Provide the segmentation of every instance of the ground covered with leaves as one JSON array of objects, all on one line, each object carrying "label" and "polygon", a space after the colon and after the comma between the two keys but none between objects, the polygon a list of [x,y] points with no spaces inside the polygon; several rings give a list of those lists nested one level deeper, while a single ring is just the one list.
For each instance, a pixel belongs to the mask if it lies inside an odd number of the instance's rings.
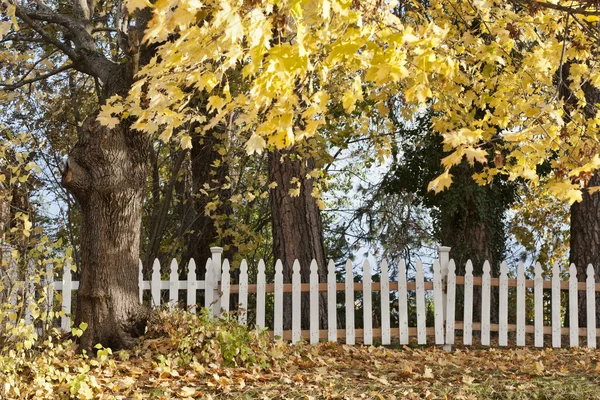
[{"label": "ground covered with leaves", "polygon": [[378,399],[447,398],[466,399],[487,398],[600,399],[600,351],[588,349],[460,348],[447,352],[435,347],[402,346],[389,348],[339,345],[332,343],[291,345],[273,341],[265,334],[247,330],[231,321],[214,321],[205,314],[198,316],[183,312],[168,313],[162,312],[153,316],[147,334],[133,350],[112,353],[109,349],[97,348],[94,358],[78,355],[74,344],[46,338],[45,342],[27,349],[28,345],[0,355],[0,398],[13,399],[131,399],[318,398],[363,398]]}]

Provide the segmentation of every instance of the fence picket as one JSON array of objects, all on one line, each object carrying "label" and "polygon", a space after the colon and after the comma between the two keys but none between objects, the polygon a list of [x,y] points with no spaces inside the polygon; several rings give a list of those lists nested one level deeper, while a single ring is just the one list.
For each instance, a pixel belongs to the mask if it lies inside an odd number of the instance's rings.
[{"label": "fence picket", "polygon": [[189,311],[195,313],[197,308],[196,304],[197,298],[197,282],[196,267],[195,260],[191,257],[188,263],[187,286],[187,300],[186,305]]},{"label": "fence picket", "polygon": [[153,270],[151,280],[151,287],[152,307],[155,308],[160,306],[160,285],[161,281],[160,270],[160,263],[158,259],[155,259],[153,265]]},{"label": "fence picket", "polygon": [[455,340],[455,310],[456,288],[456,276],[455,272],[456,268],[454,260],[452,258],[447,265],[447,288],[446,305],[447,303],[446,312],[446,337],[445,344],[449,345],[453,345]]},{"label": "fence picket", "polygon": [[466,264],[465,271],[464,302],[464,318],[463,341],[464,345],[472,345],[472,333],[473,311],[473,266],[471,260],[468,260]]},{"label": "fence picket", "polygon": [[508,338],[508,275],[507,266],[506,262],[502,262],[500,266],[499,291],[499,346],[507,346]]},{"label": "fence picket", "polygon": [[316,260],[313,259],[310,266],[310,336],[310,343],[315,344],[319,343],[319,283],[318,268]]},{"label": "fence picket", "polygon": [[416,274],[415,278],[416,292],[417,320],[417,338],[418,344],[426,344],[426,315],[425,304],[424,281],[423,269],[422,264],[419,259],[416,264]]},{"label": "fence picket", "polygon": [[482,288],[482,292],[481,299],[482,303],[481,320],[481,344],[489,347],[490,341],[490,309],[491,287],[491,278],[490,274],[491,270],[489,262],[486,260],[483,265]]},{"label": "fence picket", "polygon": [[[280,259],[275,263],[274,294],[274,336],[283,337],[283,332],[283,265]],[[258,266],[257,291],[257,320],[256,324],[261,328],[265,327],[265,273],[265,265],[263,260],[261,259]]]},{"label": "fence picket", "polygon": [[[265,263],[261,258],[258,264],[258,274],[256,277],[256,325],[262,330],[265,326],[265,287],[266,283],[265,270]],[[277,260],[277,262],[275,265],[275,270],[277,270],[277,263],[281,264],[281,260]]]},{"label": "fence picket", "polygon": [[381,266],[380,292],[381,304],[381,339],[383,345],[388,345],[391,343],[390,320],[390,312],[389,305],[390,307],[389,284],[388,265],[386,260],[383,260]]},{"label": "fence picket", "polygon": [[596,320],[595,287],[595,280],[594,276],[595,272],[592,264],[589,264],[587,270],[586,286],[587,324],[587,347],[592,348],[596,348]]},{"label": "fence picket", "polygon": [[292,343],[297,343],[301,338],[301,286],[300,265],[298,260],[296,259],[293,264],[292,283]]},{"label": "fence picket", "polygon": [[61,318],[61,329],[65,331],[70,331],[70,325],[71,321],[70,317],[71,311],[71,298],[72,282],[71,265],[67,260],[64,267],[62,287],[62,310],[64,314]]},{"label": "fence picket", "polygon": [[[44,310],[45,314],[49,317],[49,313],[53,312],[54,288],[54,266],[51,262],[46,265],[45,283],[44,288],[46,300],[45,299]],[[48,319],[49,324],[52,319]]]},{"label": "fence picket", "polygon": [[552,347],[559,348],[561,347],[561,304],[560,281],[560,274],[559,267],[558,263],[555,263],[552,269],[552,281],[551,306],[552,312],[551,316],[552,330]]},{"label": "fence picket", "polygon": [[372,345],[372,300],[371,277],[371,270],[369,261],[365,260],[363,264],[363,334],[364,332],[363,341],[363,345]]},{"label": "fence picket", "polygon": [[577,270],[575,264],[571,264],[569,271],[569,320],[570,342],[570,347],[579,347],[579,337],[578,314],[578,291]]},{"label": "fence picket", "polygon": [[240,266],[239,285],[239,309],[238,320],[241,325],[247,325],[248,303],[248,268],[247,263],[245,259],[243,259]]},{"label": "fence picket", "polygon": [[525,332],[525,317],[526,313],[525,292],[525,283],[524,266],[523,262],[519,262],[517,270],[517,295],[516,326],[516,342],[517,346],[525,346],[525,341],[526,337]]},{"label": "fence picket", "polygon": [[212,260],[213,259],[209,258],[206,263],[205,270],[205,288],[204,292],[205,300],[205,308],[210,308],[214,300],[214,292],[212,289],[214,286],[214,268],[212,265]]},{"label": "fence picket", "polygon": [[433,264],[433,286],[434,292],[433,296],[434,300],[434,315],[435,337],[435,343],[439,345],[444,344],[444,309],[443,300],[442,275],[440,261],[436,259]]},{"label": "fence picket", "polygon": [[222,294],[221,295],[221,302],[220,306],[224,314],[227,315],[229,314],[230,302],[230,266],[229,261],[226,257],[223,262],[222,266],[221,287]]},{"label": "fence picket", "polygon": [[336,282],[335,263],[331,259],[328,264],[328,275],[327,279],[328,287],[327,293],[328,305],[328,341],[337,341],[337,299]]},{"label": "fence picket", "polygon": [[178,282],[179,278],[178,273],[178,264],[176,260],[172,259],[170,268],[169,291],[169,302],[168,306],[170,311],[177,305],[178,299]]},{"label": "fence picket", "polygon": [[400,261],[398,268],[398,300],[399,332],[399,340],[400,344],[409,344],[408,325],[408,303],[407,292],[406,271],[406,267],[404,261]]},{"label": "fence picket", "polygon": [[543,347],[543,283],[541,265],[538,261],[535,266],[534,287],[534,337],[535,335],[534,344],[537,347]]},{"label": "fence picket", "polygon": [[353,266],[351,261],[347,260],[346,264],[345,285],[345,300],[346,322],[346,344],[352,345],[355,344],[355,331],[354,308],[354,289]]}]

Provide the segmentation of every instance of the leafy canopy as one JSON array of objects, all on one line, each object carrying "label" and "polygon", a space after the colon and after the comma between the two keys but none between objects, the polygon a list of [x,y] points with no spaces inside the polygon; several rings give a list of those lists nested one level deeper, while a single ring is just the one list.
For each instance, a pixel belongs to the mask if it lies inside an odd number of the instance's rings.
[{"label": "leafy canopy", "polygon": [[[434,0],[424,5],[417,1],[396,2],[335,0],[191,1],[159,0],[153,5],[139,1],[129,2],[129,8],[152,6],[153,18],[143,40],[158,45],[157,56],[138,74],[139,80],[124,103],[115,98],[104,108],[101,117],[107,124],[116,124],[118,116],[136,116],[134,127],[167,139],[186,122],[198,122],[206,129],[232,118],[249,154],[271,148],[285,148],[312,137],[331,138],[335,135],[352,135],[358,132],[323,130],[327,124],[354,114],[363,130],[368,130],[372,116],[386,117],[392,96],[399,96],[403,115],[407,120],[424,105],[430,105],[436,113],[431,126],[443,136],[444,150],[450,153],[442,160],[444,171],[430,183],[429,189],[438,192],[452,184],[451,168],[464,160],[486,164],[482,172],[474,176],[479,183],[489,182],[496,174],[506,174],[511,181],[520,178],[538,184],[538,166],[550,162],[549,190],[556,196],[572,203],[581,199],[581,190],[599,165],[597,132],[600,119],[590,95],[600,87],[594,27],[598,17],[596,12],[576,3],[571,8],[536,2]],[[208,118],[189,104],[194,95],[204,96],[208,105]],[[188,133],[178,134],[183,147],[191,146]],[[240,68],[243,85],[231,81]],[[360,102],[370,105],[355,113]],[[381,134],[381,129],[369,132],[374,138]]]}]

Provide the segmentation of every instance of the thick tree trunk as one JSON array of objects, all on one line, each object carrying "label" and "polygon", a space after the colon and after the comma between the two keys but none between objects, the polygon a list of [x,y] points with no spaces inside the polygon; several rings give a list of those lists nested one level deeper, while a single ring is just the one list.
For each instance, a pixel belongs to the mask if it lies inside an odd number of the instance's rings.
[{"label": "thick tree trunk", "polygon": [[76,325],[85,322],[88,326],[80,340],[80,348],[89,350],[97,343],[116,349],[130,346],[135,338],[141,334],[145,325],[144,311],[139,303],[138,280],[138,267],[142,208],[148,164],[149,138],[130,130],[122,124],[112,129],[101,126],[92,115],[85,122],[79,131],[79,140],[69,156],[63,178],[63,184],[74,196],[80,205],[82,214],[81,239],[81,278],[77,301]]},{"label": "thick tree trunk", "polygon": [[[585,281],[587,274],[587,266],[591,263],[594,267],[597,281],[600,273],[600,191],[590,196],[585,190],[583,193],[583,200],[579,203],[574,203],[571,207],[570,246],[570,263],[574,263],[577,269],[578,281]],[[578,303],[579,301],[579,326],[583,327],[587,326],[586,320],[587,313],[585,293],[579,292]],[[589,182],[589,186],[596,186],[600,185],[600,176],[596,173]],[[600,310],[597,306],[596,313],[596,319],[600,321]],[[596,305],[600,299],[597,293],[596,300]]]},{"label": "thick tree trunk", "polygon": [[[272,215],[273,249],[275,260],[280,259],[283,264],[283,277],[285,283],[292,283],[293,263],[296,258],[300,264],[301,283],[308,283],[310,275],[310,265],[313,259],[318,263],[319,282],[326,282],[327,274],[327,267],[323,243],[322,226],[320,211],[312,194],[313,185],[312,180],[306,179],[307,174],[314,168],[315,163],[313,159],[304,160],[300,159],[295,151],[285,151],[269,152],[269,172],[270,180],[277,183],[276,187],[270,191],[270,196]],[[301,298],[301,311],[302,329],[309,329],[310,306],[308,293]],[[284,329],[290,329],[292,317],[291,295],[284,295],[283,314]],[[326,309],[326,299],[323,293],[320,297],[320,325],[322,329],[326,328],[327,322]],[[300,193],[297,197],[290,195],[290,189],[297,189],[297,184],[291,182],[295,177],[301,182]]]},{"label": "thick tree trunk", "polygon": [[[570,263],[576,264],[578,281],[586,281],[587,267],[590,263],[594,266],[596,282],[600,276],[600,191],[591,195],[584,189],[582,201],[571,206],[570,245]],[[570,78],[570,69],[571,61],[563,65],[557,78],[563,78],[558,83],[560,97],[565,101],[565,114],[568,116],[572,109],[577,106],[578,101],[569,88]],[[594,118],[598,110],[597,105],[600,101],[600,91],[593,86],[589,82],[585,82],[582,86],[587,103],[583,110],[585,118]],[[578,299],[579,306],[578,310],[579,326],[587,327],[587,311],[585,294],[580,292]],[[596,172],[589,181],[587,186],[600,186],[600,175]],[[600,308],[596,307],[597,322],[600,317]],[[600,300],[600,296],[596,294],[596,304]]]}]

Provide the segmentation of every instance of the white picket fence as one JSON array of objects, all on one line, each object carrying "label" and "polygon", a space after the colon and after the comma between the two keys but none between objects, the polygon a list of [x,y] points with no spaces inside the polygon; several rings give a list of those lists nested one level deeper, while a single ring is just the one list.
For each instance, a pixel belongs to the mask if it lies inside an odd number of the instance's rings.
[{"label": "white picket fence", "polygon": [[[479,344],[489,346],[491,342],[491,332],[498,332],[498,346],[508,346],[509,332],[515,332],[514,337],[516,346],[525,346],[527,333],[534,334],[534,345],[541,348],[544,344],[544,335],[551,335],[553,347],[561,347],[561,336],[569,336],[569,346],[580,346],[580,337],[586,337],[586,347],[596,348],[596,308],[595,293],[600,291],[600,284],[595,283],[593,266],[588,266],[586,281],[578,283],[574,264],[569,267],[569,281],[561,281],[559,265],[553,267],[551,281],[543,281],[541,264],[536,264],[534,280],[526,280],[523,263],[518,264],[517,279],[509,279],[507,264],[502,262],[498,278],[491,278],[489,262],[485,261],[482,277],[474,277],[471,261],[467,262],[465,276],[455,276],[455,262],[449,259],[449,248],[441,246],[439,257],[433,264],[433,281],[425,282],[422,262],[417,262],[414,281],[407,281],[404,261],[399,263],[395,282],[389,280],[388,265],[384,260],[380,267],[381,282],[371,282],[372,271],[369,261],[363,262],[363,282],[354,282],[353,262],[346,262],[345,282],[337,282],[334,262],[329,261],[327,282],[319,282],[316,261],[311,262],[309,283],[301,283],[299,261],[294,262],[292,283],[283,283],[283,264],[277,260],[273,284],[266,284],[265,263],[260,260],[255,284],[249,283],[248,266],[244,259],[240,264],[239,284],[231,284],[229,260],[221,261],[222,248],[211,248],[212,258],[207,261],[204,281],[196,281],[196,267],[193,260],[189,263],[187,280],[179,281],[179,267],[176,261],[172,260],[169,280],[161,280],[159,261],[155,261],[151,281],[143,281],[140,262],[139,289],[141,303],[145,289],[150,291],[153,306],[161,306],[161,290],[169,290],[168,308],[178,304],[180,290],[187,291],[186,306],[191,309],[196,308],[196,290],[204,290],[204,305],[211,308],[215,315],[227,313],[232,309],[238,310],[237,317],[242,324],[248,324],[249,294],[256,294],[255,325],[260,328],[266,327],[266,295],[273,293],[273,328],[272,335],[294,343],[303,338],[314,344],[323,339],[354,344],[358,341],[370,346],[376,338],[385,345],[397,339],[400,344],[408,344],[411,337],[416,339],[418,344],[426,344],[430,336],[435,344],[451,346],[456,343],[456,331],[461,331],[463,345],[473,345],[473,331],[479,331]],[[62,291],[62,305],[65,315],[61,320],[61,328],[70,330],[71,292],[78,289],[79,282],[71,280],[70,267],[66,265],[62,281],[52,282],[48,274],[48,291]],[[578,328],[578,298],[580,291],[586,292],[588,328]],[[301,325],[301,293],[309,293],[310,309],[310,326],[303,331]],[[473,286],[481,286],[481,322],[473,321]],[[533,288],[534,308],[534,325],[526,325],[526,291]],[[345,292],[345,330],[337,327],[338,292]],[[516,324],[508,324],[509,287],[516,288]],[[462,321],[455,321],[457,285],[464,285],[464,306]],[[492,287],[498,287],[498,324],[490,323]],[[373,327],[373,294],[380,291],[380,327]],[[415,291],[416,326],[409,326],[409,304],[408,297],[410,291]],[[549,325],[544,325],[544,289],[551,289]],[[433,301],[434,317],[433,326],[426,326],[427,307],[428,301]],[[561,290],[568,293],[569,315],[564,315],[561,305]],[[292,310],[283,310],[283,293],[292,293]],[[292,313],[292,330],[283,330],[283,313]],[[328,330],[319,329],[319,312],[327,312]],[[357,307],[362,308],[363,325],[360,329],[355,326],[355,314]],[[319,310],[319,292],[326,292],[327,310]],[[390,295],[395,291],[397,310],[390,310]],[[398,315],[398,326],[391,327],[390,316],[392,311]],[[237,294],[238,304],[230,304],[230,294]],[[355,302],[355,292],[362,292],[362,302]],[[569,327],[563,327],[563,317],[569,321]]]}]

